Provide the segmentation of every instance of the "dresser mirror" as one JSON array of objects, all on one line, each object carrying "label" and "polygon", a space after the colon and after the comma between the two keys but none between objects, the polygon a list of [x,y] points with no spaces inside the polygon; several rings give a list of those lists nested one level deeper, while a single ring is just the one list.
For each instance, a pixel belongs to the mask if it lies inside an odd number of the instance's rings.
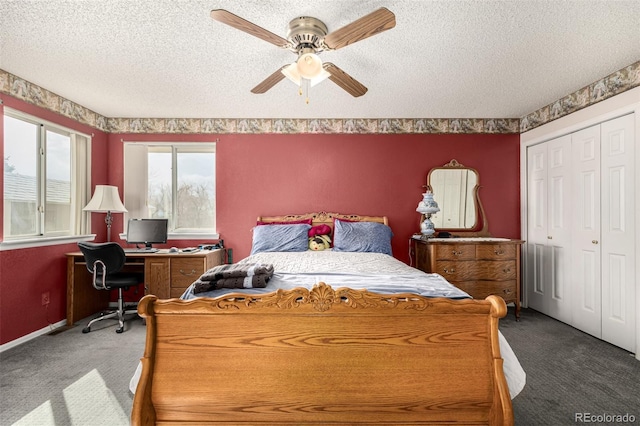
[{"label": "dresser mirror", "polygon": [[427,189],[432,191],[440,209],[431,219],[437,232],[447,232],[453,235],[462,237],[489,236],[488,225],[478,192],[479,188],[479,173],[474,169],[463,165],[453,158],[448,164],[431,169],[427,177]]}]

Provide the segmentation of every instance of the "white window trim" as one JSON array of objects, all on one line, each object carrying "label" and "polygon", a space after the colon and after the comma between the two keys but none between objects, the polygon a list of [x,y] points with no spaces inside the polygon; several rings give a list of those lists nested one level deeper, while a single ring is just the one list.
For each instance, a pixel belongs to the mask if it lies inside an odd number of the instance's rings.
[{"label": "white window trim", "polygon": [[[9,107],[5,107],[1,118],[4,120],[4,116],[8,115],[14,118],[34,123],[43,126],[48,126],[65,131],[73,135],[78,135],[87,139],[86,150],[86,175],[79,177],[83,181],[78,183],[77,187],[73,190],[86,193],[86,202],[91,198],[91,184],[90,180],[91,172],[91,153],[93,134],[89,134],[72,129],[68,127]],[[58,236],[54,235],[40,236],[31,236],[24,238],[2,236],[2,241],[0,241],[0,251],[45,246],[58,245],[70,243],[76,243],[80,241],[89,241],[95,239],[95,234],[83,234],[81,235],[66,235]],[[91,223],[90,212],[85,212],[83,217],[77,219],[87,223],[86,230],[90,231]],[[72,168],[77,167],[73,163]],[[79,191],[78,187],[84,187]],[[78,224],[71,224],[75,226]]]},{"label": "white window trim", "polygon": [[[129,212],[124,214],[123,226],[124,228],[119,235],[122,240],[126,242],[126,224],[129,218],[142,208],[146,208],[146,206],[140,206],[138,200],[140,200],[139,192],[143,190],[146,200],[147,186],[147,175],[148,171],[146,157],[144,162],[145,168],[139,168],[140,160],[135,160],[131,158],[126,158],[127,146],[136,147],[144,147],[144,155],[147,156],[147,147],[154,146],[173,146],[177,145],[184,147],[202,148],[204,144],[216,146],[214,150],[217,156],[217,146],[216,141],[198,142],[168,141],[123,141],[124,175],[124,202]],[[167,240],[217,239],[219,239],[219,232],[188,232],[170,232]],[[135,176],[136,181],[143,182],[143,184],[130,185],[130,180],[131,176]],[[142,155],[142,148],[139,153],[131,152],[128,155]],[[130,162],[135,163],[138,167],[127,167]]]}]

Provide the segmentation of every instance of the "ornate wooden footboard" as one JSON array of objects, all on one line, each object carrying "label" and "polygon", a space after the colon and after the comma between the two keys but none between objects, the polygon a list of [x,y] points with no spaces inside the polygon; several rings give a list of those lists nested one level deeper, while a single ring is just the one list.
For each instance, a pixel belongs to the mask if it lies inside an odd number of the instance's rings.
[{"label": "ornate wooden footboard", "polygon": [[498,320],[506,314],[506,305],[501,298],[492,295],[483,301],[467,300],[431,299],[409,294],[384,295],[346,288],[334,289],[321,282],[312,289],[279,290],[265,295],[236,295],[190,300],[159,300],[154,296],[144,296],[137,310],[147,321],[147,338],[140,381],[135,396],[131,419],[133,425],[164,424],[267,424],[290,425],[315,424],[513,424],[511,400],[503,371],[498,340]]}]

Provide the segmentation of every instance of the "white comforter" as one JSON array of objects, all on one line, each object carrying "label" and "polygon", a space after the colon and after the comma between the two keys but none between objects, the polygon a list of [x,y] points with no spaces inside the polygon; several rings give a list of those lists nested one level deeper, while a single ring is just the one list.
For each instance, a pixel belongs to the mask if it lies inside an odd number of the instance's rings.
[{"label": "white comforter", "polygon": [[[324,282],[334,288],[347,287],[355,289],[366,289],[370,291],[382,293],[412,293],[430,297],[445,297],[454,299],[469,298],[468,294],[452,285],[438,274],[426,274],[388,255],[379,253],[345,252],[336,252],[329,250],[322,251],[288,252],[271,252],[254,254],[237,263],[273,264],[275,273],[265,288],[254,288],[242,289],[243,293],[255,294],[272,292],[278,289],[291,289],[297,287],[311,288],[319,282]],[[239,291],[237,289],[221,289],[194,294],[192,285],[182,296],[183,299],[191,299],[195,297],[215,297]]]},{"label": "white comforter", "polygon": [[[244,259],[238,263],[261,263],[274,265],[274,274],[266,288],[257,288],[241,289],[243,293],[265,293],[274,291],[279,288],[289,289],[297,287],[305,287],[310,288],[318,282],[325,282],[334,288],[347,287],[355,289],[365,288],[370,291],[382,293],[413,293],[429,297],[468,298],[469,295],[451,284],[438,274],[427,274],[385,254],[352,252],[335,252],[331,250],[318,251],[257,253]],[[525,387],[526,375],[505,337],[499,333],[501,352],[504,361],[504,371],[512,399]],[[222,289],[195,294],[191,285],[181,297],[188,300],[197,297],[215,297],[240,291],[236,289]],[[139,365],[130,383],[131,393],[135,392],[141,369]]]}]

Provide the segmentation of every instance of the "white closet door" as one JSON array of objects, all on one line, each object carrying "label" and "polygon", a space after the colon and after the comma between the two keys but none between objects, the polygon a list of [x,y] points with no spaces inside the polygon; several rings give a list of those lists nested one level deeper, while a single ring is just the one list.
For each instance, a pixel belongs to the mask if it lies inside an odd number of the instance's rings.
[{"label": "white closet door", "polygon": [[570,199],[571,171],[571,136],[567,135],[528,149],[528,236],[527,240],[528,248],[527,288],[529,306],[546,314],[565,322],[571,322],[571,302],[569,286],[569,252],[571,233]]},{"label": "white closet door", "polygon": [[634,115],[628,115],[601,124],[602,163],[601,170],[602,210],[601,240],[602,264],[602,339],[630,351],[635,353],[635,274],[634,255],[635,220],[634,209],[635,202],[634,179]]},{"label": "white closet door", "polygon": [[601,338],[601,292],[600,197],[600,125],[596,125],[572,134],[573,169],[574,177],[572,188],[573,200],[573,212],[571,270],[573,297],[573,326],[597,337]]},{"label": "white closet door", "polygon": [[546,275],[547,267],[545,263],[547,256],[547,156],[546,143],[527,147],[527,169],[528,181],[527,196],[528,200],[527,205],[527,257],[525,261],[527,265],[525,278],[527,294],[528,306],[547,315],[554,316],[549,311],[547,301],[551,292]]}]

